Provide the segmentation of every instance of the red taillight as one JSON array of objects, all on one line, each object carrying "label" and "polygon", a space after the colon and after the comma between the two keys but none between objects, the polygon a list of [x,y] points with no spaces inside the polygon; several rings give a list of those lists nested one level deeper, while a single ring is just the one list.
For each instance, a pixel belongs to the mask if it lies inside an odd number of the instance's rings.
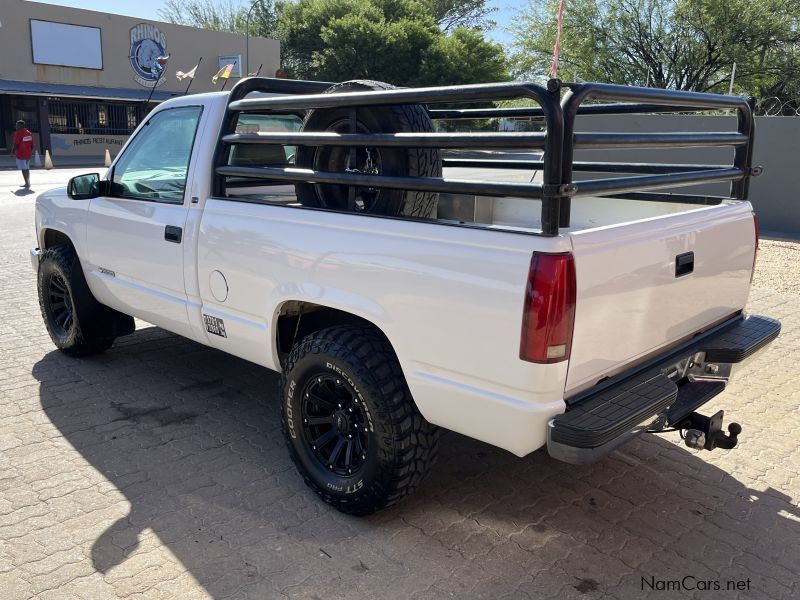
[{"label": "red taillight", "polygon": [[568,253],[554,254],[534,253],[531,262],[526,291],[521,333],[520,358],[527,361],[539,363],[552,363],[567,360],[570,354],[573,331],[576,296],[575,269],[573,255]]}]

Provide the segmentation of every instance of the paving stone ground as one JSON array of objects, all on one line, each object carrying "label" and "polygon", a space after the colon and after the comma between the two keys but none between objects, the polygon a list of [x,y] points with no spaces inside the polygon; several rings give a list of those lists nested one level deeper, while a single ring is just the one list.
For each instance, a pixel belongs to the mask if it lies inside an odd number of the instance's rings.
[{"label": "paving stone ground", "polygon": [[[735,451],[694,452],[681,445],[677,435],[645,435],[594,466],[575,467],[553,461],[541,450],[523,459],[456,434],[443,435],[441,460],[418,494],[400,505],[369,518],[349,518],[330,509],[308,491],[292,467],[280,433],[274,373],[146,325],[102,356],[77,361],[55,351],[41,322],[28,255],[33,239],[33,196],[15,196],[16,173],[0,172],[0,483],[0,598],[53,598],[319,598],[549,598],[568,599],[689,598],[800,599],[800,451],[797,444],[800,427],[800,296],[795,285],[772,286],[773,277],[761,267],[748,309],[783,320],[783,335],[744,369],[710,409],[722,408],[745,429]],[[34,173],[34,188],[66,180],[67,172]],[[762,244],[763,265],[773,264],[770,243]],[[800,277],[799,269],[782,266],[782,279]],[[724,592],[729,580],[749,589]],[[696,589],[675,591],[676,580]]]}]

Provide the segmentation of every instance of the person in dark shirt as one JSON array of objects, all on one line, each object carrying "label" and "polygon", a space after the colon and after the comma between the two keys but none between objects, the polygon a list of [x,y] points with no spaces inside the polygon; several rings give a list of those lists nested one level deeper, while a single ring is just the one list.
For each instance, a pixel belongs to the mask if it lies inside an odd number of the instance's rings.
[{"label": "person in dark shirt", "polygon": [[25,122],[21,120],[16,122],[16,129],[13,140],[13,145],[11,151],[15,156],[17,166],[22,172],[24,180],[24,187],[30,189],[30,161],[33,149],[33,144],[34,140],[33,135],[25,126]]}]

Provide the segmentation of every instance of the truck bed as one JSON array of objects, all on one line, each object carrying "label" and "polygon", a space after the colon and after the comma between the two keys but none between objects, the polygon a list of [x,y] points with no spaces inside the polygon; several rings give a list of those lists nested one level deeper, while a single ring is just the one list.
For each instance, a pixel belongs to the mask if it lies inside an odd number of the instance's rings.
[{"label": "truck bed", "polygon": [[[542,201],[538,199],[506,197],[500,198],[486,196],[442,194],[438,206],[438,218],[451,221],[490,225],[497,227],[536,232],[541,230]],[[585,196],[572,199],[571,220],[569,226],[560,228],[561,232],[567,233],[631,222],[706,208],[701,205],[679,202],[660,202],[599,196]],[[459,179],[494,181],[536,182],[542,183],[542,171],[533,169],[483,169],[452,167],[445,167],[443,176]]]}]

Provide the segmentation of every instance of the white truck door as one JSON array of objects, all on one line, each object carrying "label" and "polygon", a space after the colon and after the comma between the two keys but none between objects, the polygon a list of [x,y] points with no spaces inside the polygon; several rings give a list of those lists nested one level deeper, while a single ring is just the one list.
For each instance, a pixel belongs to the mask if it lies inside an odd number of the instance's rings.
[{"label": "white truck door", "polygon": [[181,335],[192,337],[187,311],[183,264],[183,234],[188,210],[187,177],[192,151],[202,112],[202,106],[181,106],[162,110],[151,115],[127,146],[109,174],[111,185],[110,195],[91,200],[87,224],[87,239],[90,287],[101,302]]}]

